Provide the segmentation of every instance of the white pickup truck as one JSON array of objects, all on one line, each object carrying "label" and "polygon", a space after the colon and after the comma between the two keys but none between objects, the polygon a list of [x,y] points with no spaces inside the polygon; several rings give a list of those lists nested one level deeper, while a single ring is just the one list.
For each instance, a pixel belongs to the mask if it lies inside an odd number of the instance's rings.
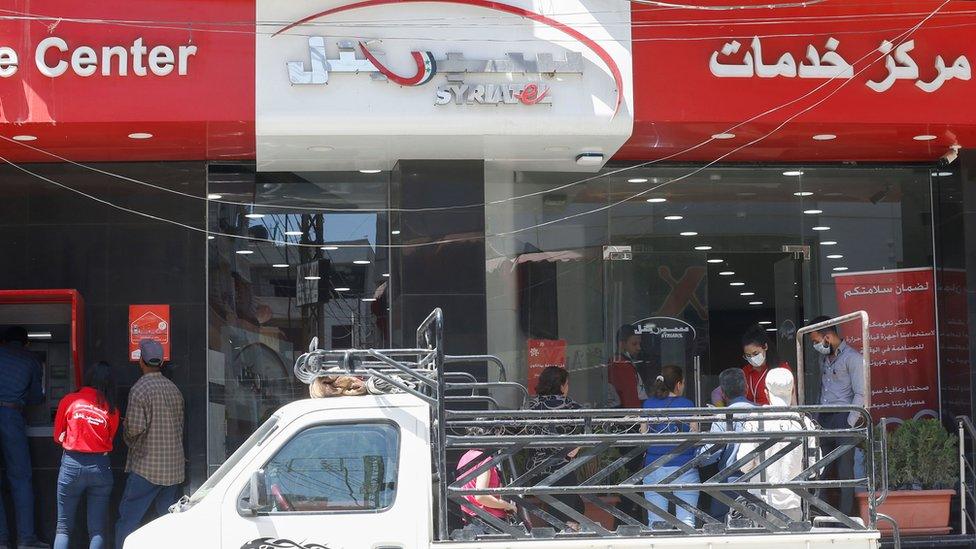
[{"label": "white pickup truck", "polygon": [[[300,359],[295,371],[304,381],[340,366],[356,376],[380,378],[400,393],[302,400],[284,406],[259,428],[194,494],[173,506],[170,513],[141,528],[126,540],[125,549],[188,547],[232,549],[403,549],[495,547],[509,549],[643,548],[870,549],[880,544],[875,515],[866,522],[841,516],[814,493],[818,489],[834,486],[809,474],[778,485],[803,496],[805,519],[813,508],[830,520],[781,521],[775,509],[763,505],[762,489],[774,489],[760,474],[731,485],[714,476],[695,487],[708,494],[739,492],[745,523],[721,522],[698,511],[698,528],[688,527],[663,510],[671,525],[647,527],[604,502],[601,506],[618,517],[616,526],[579,517],[582,532],[566,532],[546,509],[554,493],[574,492],[592,501],[607,501],[607,495],[644,503],[643,492],[658,491],[670,497],[675,485],[643,485],[634,480],[641,472],[610,482],[611,474],[649,446],[662,443],[720,446],[758,434],[701,432],[690,442],[665,434],[605,427],[639,423],[716,420],[715,409],[669,410],[666,417],[647,410],[573,410],[564,415],[517,410],[451,412],[444,404],[450,391],[475,393],[485,388],[462,377],[453,387],[443,365],[465,359],[443,356],[438,310],[418,334],[418,349],[387,351],[312,351]],[[457,476],[481,474],[473,469],[456,474],[449,457],[470,448],[481,448],[498,466],[513,465],[504,487],[491,492],[516,502],[537,526],[481,521],[477,531],[459,527],[464,496],[480,492],[464,488]],[[553,487],[552,479],[514,472],[514,456],[541,448],[556,449],[556,455],[579,448],[576,459],[551,458],[580,479],[573,487]],[[831,436],[829,431],[776,432],[777,438],[759,446],[761,460],[772,462],[783,452],[767,451],[774,444],[806,447],[807,438]],[[859,438],[873,444],[871,429],[841,432],[855,444]],[[507,428],[470,430],[472,426],[493,424]],[[558,437],[548,436],[554,423],[562,426]],[[874,491],[873,481],[865,477],[862,487]],[[603,458],[612,447],[618,452]]]}]

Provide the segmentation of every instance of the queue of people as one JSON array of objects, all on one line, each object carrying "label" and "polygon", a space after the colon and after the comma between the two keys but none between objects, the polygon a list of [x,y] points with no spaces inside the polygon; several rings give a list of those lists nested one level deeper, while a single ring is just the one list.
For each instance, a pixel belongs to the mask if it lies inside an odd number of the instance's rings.
[{"label": "queue of people", "polygon": [[[88,546],[92,549],[108,548],[109,506],[114,483],[110,460],[118,430],[129,449],[125,469],[127,476],[115,528],[115,547],[121,549],[126,537],[139,526],[149,508],[155,503],[158,512],[164,512],[177,498],[177,488],[184,480],[185,459],[183,449],[184,402],[178,387],[161,374],[164,363],[163,348],[157,341],[147,339],[140,342],[140,377],[130,391],[124,418],[119,405],[111,365],[99,361],[85,369],[82,388],[61,398],[54,419],[54,440],[64,449],[57,484],[57,505],[58,513],[54,549],[67,549],[76,529],[75,519],[83,505],[87,516]],[[41,365],[28,350],[29,342],[26,329],[8,328],[0,346],[0,416],[0,442],[15,506],[17,536],[15,546],[6,523],[6,515],[0,502],[0,549],[51,547],[37,538],[34,527],[31,465],[23,408],[43,401]]]},{"label": "queue of people", "polygon": [[[765,460],[778,455],[774,462],[765,466],[761,474],[765,481],[776,484],[792,481],[804,471],[809,457],[829,454],[841,442],[828,437],[820,447],[816,437],[808,437],[805,443],[787,451],[788,443],[782,442],[764,448],[756,442],[690,446],[675,455],[676,444],[650,445],[637,464],[627,463],[624,468],[630,473],[648,469],[642,483],[649,485],[700,483],[699,468],[686,466],[694,459],[699,467],[718,464],[718,470],[728,472],[722,482],[735,483]],[[796,381],[788,363],[780,361],[764,330],[755,326],[742,336],[744,367],[724,369],[719,376],[719,386],[712,395],[713,404],[724,409],[747,409],[766,406],[789,407],[796,404]],[[678,366],[664,365],[653,379],[636,359],[640,351],[640,338],[636,327],[624,326],[618,332],[618,352],[609,366],[610,393],[621,408],[666,410],[672,408],[694,408],[695,404],[685,396],[685,374]],[[835,327],[828,327],[810,334],[815,348],[820,355],[822,385],[820,405],[862,406],[864,402],[864,366],[860,354],[846,344]],[[810,417],[798,412],[761,419],[745,414],[723,414],[719,410],[708,428],[713,432],[787,431],[814,430],[819,426]],[[543,371],[532,408],[538,410],[580,407],[568,397],[568,375],[563,368],[549,367]],[[790,489],[782,488],[754,492],[783,517],[793,521],[802,519],[801,498]],[[663,526],[658,512],[668,512],[669,500],[655,490],[644,493],[650,511],[621,504],[620,511],[645,522],[652,528]],[[693,528],[697,519],[691,509],[699,509],[700,491],[679,490],[672,493],[683,503],[675,506],[674,517]],[[817,419],[823,428],[863,427],[860,413],[821,413]],[[676,433],[698,430],[697,424],[679,421],[657,421],[641,424],[641,432]],[[816,471],[832,479],[853,479],[853,452],[845,452],[828,471]],[[739,494],[728,492],[721,498],[712,497],[711,507],[704,511],[723,522],[730,509],[723,500],[735,500]],[[491,508],[499,516],[517,510],[512,502],[493,497],[489,503],[471,499],[472,504]],[[853,492],[842,492],[837,509],[848,515],[853,514]],[[530,468],[546,461],[556,451],[536,450]],[[494,476],[477,487],[501,486],[500,476]],[[578,523],[558,514],[568,530],[579,529]],[[564,464],[558,463],[543,470],[544,477]],[[473,457],[467,456],[458,470],[466,469]],[[578,453],[578,449],[566,453],[565,459],[570,460]],[[563,502],[576,510],[578,503],[567,499]],[[828,321],[828,317],[819,317],[812,324]]]}]

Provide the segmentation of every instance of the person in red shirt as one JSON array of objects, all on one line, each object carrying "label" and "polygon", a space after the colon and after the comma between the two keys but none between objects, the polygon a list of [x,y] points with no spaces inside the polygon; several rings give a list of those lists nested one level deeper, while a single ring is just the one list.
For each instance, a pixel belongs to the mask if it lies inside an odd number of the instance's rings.
[{"label": "person in red shirt", "polygon": [[113,484],[113,476],[110,470],[109,455],[113,448],[113,440],[119,425],[119,411],[115,401],[115,389],[110,365],[105,362],[97,362],[86,371],[83,388],[66,396],[60,401],[55,419],[54,438],[64,449],[59,475],[57,492],[58,516],[54,549],[69,549],[71,532],[78,507],[83,497],[88,496],[87,518],[91,549],[104,549],[107,545],[105,538],[107,511]]},{"label": "person in red shirt", "polygon": [[748,363],[742,368],[746,381],[746,399],[758,405],[769,405],[768,397],[765,392],[765,380],[770,368],[780,367],[789,369],[789,363],[780,361],[774,347],[771,346],[766,332],[762,327],[757,325],[748,329],[742,337],[743,357]]},{"label": "person in red shirt", "polygon": [[619,329],[617,335],[618,349],[609,366],[608,373],[609,382],[615,391],[619,401],[619,408],[636,409],[642,408],[643,402],[647,397],[646,385],[636,362],[636,358],[641,350],[641,337],[634,325],[626,324]]}]

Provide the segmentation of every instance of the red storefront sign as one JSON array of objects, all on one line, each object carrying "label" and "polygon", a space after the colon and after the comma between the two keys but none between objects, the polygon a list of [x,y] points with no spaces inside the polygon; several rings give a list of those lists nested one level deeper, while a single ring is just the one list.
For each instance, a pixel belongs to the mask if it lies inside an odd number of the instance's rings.
[{"label": "red storefront sign", "polygon": [[557,340],[529,339],[527,343],[528,349],[528,380],[527,387],[534,392],[540,376],[543,370],[548,367],[553,366],[564,368],[566,367],[566,340]]},{"label": "red storefront sign", "polygon": [[171,343],[170,339],[171,327],[169,305],[129,305],[129,352],[131,361],[136,363],[139,359],[139,342],[145,339],[156,340],[163,346],[164,360],[170,360],[170,351]]},{"label": "red storefront sign", "polygon": [[[935,324],[935,287],[933,270],[929,268],[840,274],[834,276],[839,313],[845,314],[861,310],[867,311],[870,319],[869,332],[870,339],[872,412],[874,419],[886,418],[909,419],[922,416],[939,417],[938,357]],[[861,350],[862,337],[853,323],[849,328],[840,328],[848,344]]]}]

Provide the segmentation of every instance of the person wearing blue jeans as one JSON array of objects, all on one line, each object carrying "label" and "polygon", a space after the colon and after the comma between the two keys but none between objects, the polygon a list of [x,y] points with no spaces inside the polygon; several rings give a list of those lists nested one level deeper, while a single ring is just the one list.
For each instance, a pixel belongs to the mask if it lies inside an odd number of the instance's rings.
[{"label": "person wearing blue jeans", "polygon": [[160,486],[152,483],[140,475],[130,472],[122,496],[122,503],[119,510],[119,517],[116,527],[116,548],[121,549],[125,539],[141,525],[141,521],[151,507],[159,516],[167,513],[169,508],[177,499],[177,486]]},{"label": "person wearing blue jeans", "polygon": [[[5,331],[0,349],[0,436],[0,452],[4,458],[6,474],[15,508],[17,539],[17,547],[29,548],[34,547],[46,548],[50,546],[38,540],[34,528],[34,498],[32,482],[32,468],[25,419],[23,413],[24,406],[42,403],[44,398],[41,382],[41,365],[27,349],[29,342],[26,328],[14,327]],[[2,500],[0,503],[0,549],[7,549],[11,537]]]},{"label": "person wearing blue jeans", "polygon": [[54,544],[54,549],[69,549],[69,535],[75,520],[77,510],[83,497],[87,499],[87,524],[90,541],[89,549],[103,549],[107,546],[105,540],[106,516],[114,481],[110,468],[108,455],[66,451],[63,457],[58,480],[58,514],[57,533]]},{"label": "person wearing blue jeans", "polygon": [[[643,407],[651,409],[684,408],[693,408],[695,403],[682,396],[685,386],[681,368],[671,365],[662,366],[661,374],[656,377],[653,396],[644,401]],[[644,485],[661,484],[663,480],[680,469],[694,458],[697,452],[693,447],[677,454],[673,453],[677,445],[659,445],[655,444],[648,447],[644,461],[645,468],[654,464],[658,464],[645,476]],[[690,424],[677,421],[666,421],[662,419],[643,426],[642,431],[661,434],[688,432],[691,428]],[[667,513],[669,500],[665,497],[664,492],[645,491],[645,500]],[[695,490],[674,492],[677,497],[692,508],[697,507],[700,492]],[[682,522],[692,527],[695,527],[695,515],[688,509],[676,504],[675,516]],[[687,483],[698,483],[700,478],[697,469],[691,468],[676,479],[670,481],[666,484]],[[648,524],[653,529],[656,523],[665,519],[648,509]]]}]

